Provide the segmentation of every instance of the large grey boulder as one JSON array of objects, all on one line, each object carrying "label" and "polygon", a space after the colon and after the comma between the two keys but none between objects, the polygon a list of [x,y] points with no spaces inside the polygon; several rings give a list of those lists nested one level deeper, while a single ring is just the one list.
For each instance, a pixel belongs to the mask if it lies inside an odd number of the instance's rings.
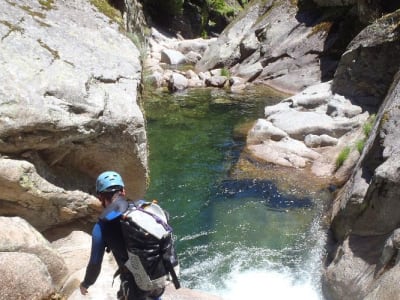
[{"label": "large grey boulder", "polygon": [[187,78],[183,75],[179,73],[172,73],[170,77],[168,79],[168,89],[172,92],[185,90],[188,86],[189,82]]},{"label": "large grey boulder", "polygon": [[400,41],[399,25],[400,19],[400,10],[387,15],[368,26],[352,41],[343,55],[336,71],[332,86],[332,91],[352,100],[353,104],[357,104],[366,107],[372,107],[376,109],[381,105],[384,98],[387,93],[394,76],[398,70],[400,65]]},{"label": "large grey boulder", "polygon": [[[0,260],[1,270],[4,272],[0,281],[1,299],[18,299],[35,298],[34,295],[37,295],[37,299],[41,299],[58,290],[62,285],[68,273],[66,264],[62,257],[40,233],[24,220],[18,217],[9,218],[5,217],[0,217],[0,226],[2,229],[0,232]],[[4,295],[9,295],[9,298],[2,298]]]},{"label": "large grey boulder", "polygon": [[275,114],[267,119],[275,126],[289,134],[290,136],[299,140],[304,140],[305,136],[309,134],[314,134],[319,135],[326,134],[335,137],[339,137],[354,128],[358,126],[360,122],[343,119],[345,120],[336,120],[325,114],[311,111],[306,111],[288,110],[290,111],[285,111]]},{"label": "large grey boulder", "polygon": [[[135,198],[143,196],[148,178],[147,169],[147,141],[144,118],[138,102],[138,91],[141,81],[141,66],[139,52],[133,43],[119,31],[118,25],[114,24],[87,1],[57,1],[46,7],[35,1],[22,0],[15,3],[8,1],[0,1],[0,66],[0,125],[1,185],[0,215],[17,215],[21,212],[29,221],[43,229],[50,225],[69,222],[74,219],[93,214],[93,209],[88,209],[92,204],[94,198],[79,192],[94,193],[94,182],[97,175],[104,170],[113,169],[122,174],[130,197]],[[9,169],[12,165],[17,169]]]},{"label": "large grey boulder", "polygon": [[160,61],[161,63],[165,63],[171,65],[177,65],[186,63],[186,59],[184,55],[180,52],[175,50],[167,49],[163,49],[161,52],[161,57]]},{"label": "large grey boulder", "polygon": [[14,299],[51,299],[51,295],[55,294],[56,290],[52,284],[52,280],[43,262],[36,256],[29,253],[7,252],[0,252],[0,264],[2,275],[0,285],[1,291],[0,298],[1,300]]},{"label": "large grey boulder", "polygon": [[33,164],[27,161],[15,159],[0,158],[0,188],[2,195],[0,210],[0,215],[14,215],[22,217],[39,230],[43,231],[57,225],[70,223],[72,220],[81,219],[91,222],[95,221],[101,209],[99,201],[93,196],[78,190],[69,191],[53,184],[41,176]]}]

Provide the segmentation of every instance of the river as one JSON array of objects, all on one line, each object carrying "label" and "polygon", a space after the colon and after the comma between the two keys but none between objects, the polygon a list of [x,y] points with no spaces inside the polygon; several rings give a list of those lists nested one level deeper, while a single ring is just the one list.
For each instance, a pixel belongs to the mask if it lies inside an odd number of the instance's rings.
[{"label": "river", "polygon": [[328,191],[315,192],[300,196],[280,189],[269,179],[237,178],[230,172],[238,160],[244,146],[243,134],[237,134],[258,118],[263,116],[264,107],[278,102],[280,98],[275,94],[257,90],[247,91],[243,94],[230,94],[218,89],[194,89],[180,93],[172,94],[161,92],[146,93],[143,103],[146,114],[149,149],[150,184],[146,196],[148,200],[157,199],[162,206],[170,212],[181,268],[181,282],[183,286],[208,292],[229,299],[322,299],[320,284],[321,259],[325,242],[325,231],[320,221],[329,197]]}]

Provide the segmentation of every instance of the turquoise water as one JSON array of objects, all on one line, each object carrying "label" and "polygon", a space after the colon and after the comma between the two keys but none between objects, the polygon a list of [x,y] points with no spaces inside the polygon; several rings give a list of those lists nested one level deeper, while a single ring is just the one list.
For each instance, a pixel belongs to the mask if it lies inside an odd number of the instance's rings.
[{"label": "turquoise water", "polygon": [[169,211],[177,240],[177,248],[181,266],[181,278],[183,286],[213,293],[227,299],[243,299],[251,294],[258,299],[292,299],[295,294],[297,299],[320,299],[319,270],[324,234],[319,221],[326,198],[325,193],[304,196],[300,199],[282,192],[270,181],[253,179],[237,180],[228,176],[244,146],[243,138],[238,137],[234,129],[263,116],[264,107],[279,101],[278,97],[250,91],[240,95],[227,94],[220,90],[210,89],[200,89],[178,94],[158,93],[145,96],[144,105],[146,113],[149,148],[150,183],[146,199],[156,199]]}]

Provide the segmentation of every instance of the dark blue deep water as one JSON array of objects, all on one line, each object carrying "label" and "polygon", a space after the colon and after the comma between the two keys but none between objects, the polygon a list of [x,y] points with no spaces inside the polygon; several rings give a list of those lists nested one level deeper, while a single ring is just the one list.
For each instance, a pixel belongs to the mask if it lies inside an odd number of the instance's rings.
[{"label": "dark blue deep water", "polygon": [[146,196],[148,200],[157,199],[161,205],[169,211],[174,229],[181,268],[181,280],[183,286],[209,292],[227,299],[322,299],[319,284],[320,260],[325,237],[320,220],[328,195],[323,192],[299,197],[280,190],[268,179],[237,179],[230,177],[230,171],[237,161],[244,146],[244,139],[237,134],[237,128],[241,128],[263,116],[264,107],[279,102],[278,96],[261,91],[248,91],[240,95],[234,95],[213,89],[198,89],[176,94],[162,93],[147,93],[144,99],[149,145],[150,184]]}]

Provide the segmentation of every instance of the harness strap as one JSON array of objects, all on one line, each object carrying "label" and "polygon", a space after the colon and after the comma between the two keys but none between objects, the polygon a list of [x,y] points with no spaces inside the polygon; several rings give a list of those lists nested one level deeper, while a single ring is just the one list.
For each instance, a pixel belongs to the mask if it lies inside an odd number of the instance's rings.
[{"label": "harness strap", "polygon": [[163,260],[164,262],[165,267],[170,274],[171,274],[172,280],[173,283],[176,289],[179,289],[181,287],[180,284],[179,280],[177,276],[173,266],[170,260]]}]

